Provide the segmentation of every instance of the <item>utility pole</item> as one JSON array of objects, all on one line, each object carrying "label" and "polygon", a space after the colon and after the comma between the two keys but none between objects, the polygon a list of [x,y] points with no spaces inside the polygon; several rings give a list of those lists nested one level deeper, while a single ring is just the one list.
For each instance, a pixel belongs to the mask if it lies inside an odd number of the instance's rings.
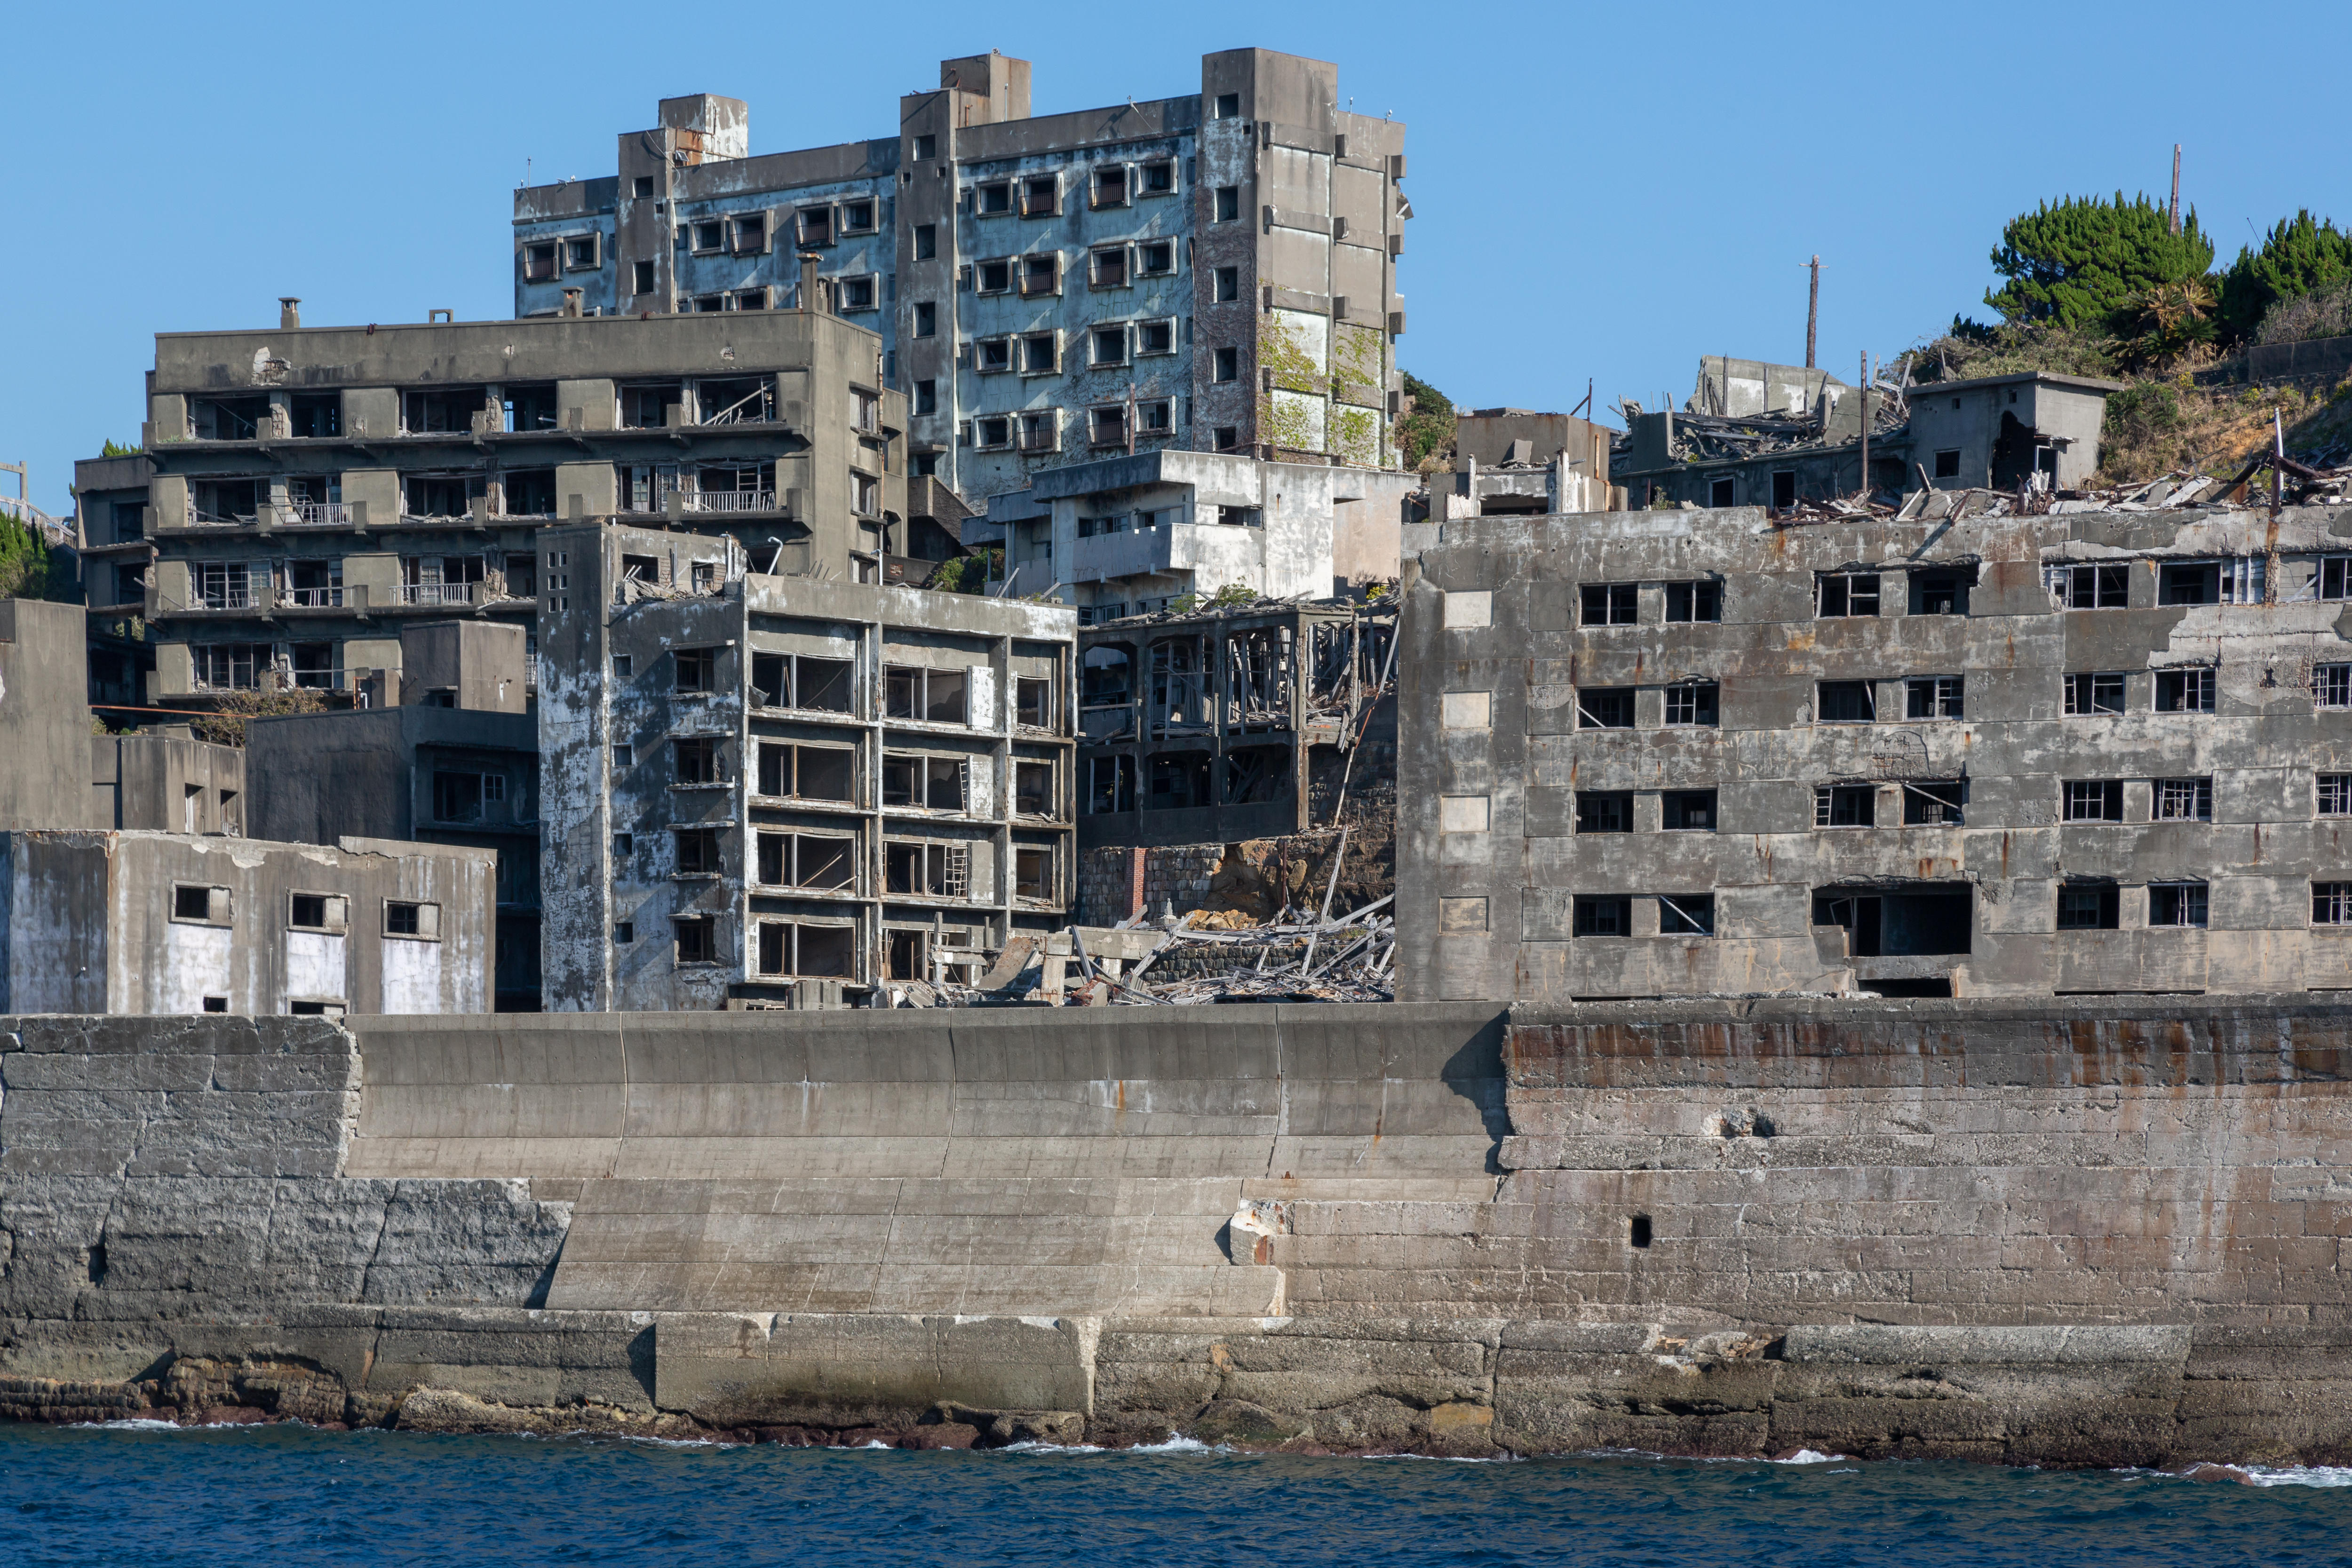
[{"label": "utility pole", "polygon": [[1811,277],[1805,363],[1807,369],[1816,368],[1816,344],[1818,318],[1820,259],[1817,253],[1811,257],[1809,267]]},{"label": "utility pole", "polygon": [[2173,152],[2171,194],[2169,215],[2169,233],[2176,236],[2180,233],[2179,214],[2179,187],[2181,159],[2181,144],[2176,143]]},{"label": "utility pole", "polygon": [[1862,497],[1864,505],[1868,506],[1871,487],[1868,472],[1870,428],[1871,424],[1869,355],[1866,350],[1861,355],[1860,424],[1861,432],[1860,454],[1862,478]]}]

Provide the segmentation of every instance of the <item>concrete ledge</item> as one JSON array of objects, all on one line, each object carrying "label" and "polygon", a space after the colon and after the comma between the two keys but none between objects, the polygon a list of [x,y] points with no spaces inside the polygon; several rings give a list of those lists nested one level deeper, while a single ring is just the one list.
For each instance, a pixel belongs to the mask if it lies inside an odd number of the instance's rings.
[{"label": "concrete ledge", "polygon": [[1885,1365],[1916,1364],[2007,1365],[2054,1365],[2126,1363],[2184,1363],[2189,1357],[2192,1330],[2189,1325],[1998,1327],[1992,1328],[1852,1325],[1791,1327],[1786,1336],[1782,1358],[1792,1363],[1811,1362]]}]

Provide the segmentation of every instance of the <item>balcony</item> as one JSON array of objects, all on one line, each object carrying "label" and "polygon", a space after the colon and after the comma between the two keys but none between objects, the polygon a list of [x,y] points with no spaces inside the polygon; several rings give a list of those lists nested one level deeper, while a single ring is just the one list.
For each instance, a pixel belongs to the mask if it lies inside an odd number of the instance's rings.
[{"label": "balcony", "polygon": [[304,501],[278,508],[284,527],[351,527],[352,519],[352,507],[347,503]]},{"label": "balcony", "polygon": [[484,602],[485,584],[478,581],[449,583],[407,583],[401,586],[402,604],[413,606],[472,607]]},{"label": "balcony", "polygon": [[[281,608],[315,610],[345,608],[347,590],[340,586],[301,587],[280,590],[277,601]],[[364,602],[364,588],[351,590]]]},{"label": "balcony", "polygon": [[773,491],[705,492],[699,491],[681,491],[684,509],[689,512],[707,513],[742,513],[772,511],[777,509],[777,497]]}]

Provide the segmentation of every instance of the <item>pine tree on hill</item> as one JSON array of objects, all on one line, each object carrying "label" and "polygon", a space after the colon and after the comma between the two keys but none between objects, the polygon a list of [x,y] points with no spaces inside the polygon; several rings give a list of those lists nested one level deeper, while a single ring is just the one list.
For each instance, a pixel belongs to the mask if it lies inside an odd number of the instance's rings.
[{"label": "pine tree on hill", "polygon": [[2050,323],[2071,329],[2126,332],[2133,329],[2139,301],[2158,287],[2200,277],[2211,267],[2213,246],[2200,228],[2193,208],[2185,215],[2180,235],[2170,234],[2167,207],[2143,193],[2128,202],[2118,190],[2113,199],[2071,197],[2011,221],[1990,259],[2006,282],[2000,289],[1988,291],[1984,300],[2011,323]]},{"label": "pine tree on hill", "polygon": [[2223,275],[2221,287],[2221,316],[2225,328],[2234,337],[2252,338],[2265,317],[2280,301],[2297,299],[2352,278],[2352,235],[2337,229],[2331,221],[2317,221],[2305,208],[2293,219],[2278,222],[2257,251],[2245,247]]}]

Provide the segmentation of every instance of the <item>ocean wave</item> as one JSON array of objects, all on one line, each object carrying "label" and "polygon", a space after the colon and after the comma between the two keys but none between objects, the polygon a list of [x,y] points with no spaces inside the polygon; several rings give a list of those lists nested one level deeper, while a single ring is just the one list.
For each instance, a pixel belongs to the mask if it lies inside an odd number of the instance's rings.
[{"label": "ocean wave", "polygon": [[2243,1467],[2247,1484],[2264,1487],[2298,1486],[2319,1488],[2352,1487],[2352,1467],[2321,1466],[2294,1466],[2275,1468],[2250,1465]]}]

